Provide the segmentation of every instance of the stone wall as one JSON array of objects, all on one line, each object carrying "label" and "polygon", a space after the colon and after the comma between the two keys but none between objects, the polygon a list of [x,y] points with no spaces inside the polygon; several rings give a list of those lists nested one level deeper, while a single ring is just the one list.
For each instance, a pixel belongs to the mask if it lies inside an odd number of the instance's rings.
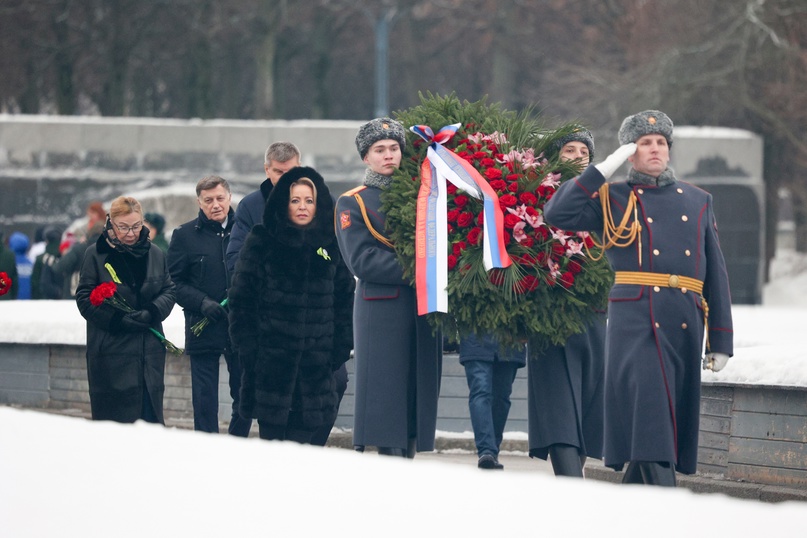
[{"label": "stone wall", "polygon": [[[65,226],[82,217],[89,202],[96,200],[107,202],[122,194],[136,195],[142,204],[152,191],[157,201],[143,205],[146,210],[166,212],[167,231],[190,219],[196,213],[194,185],[202,177],[213,173],[229,180],[237,198],[253,190],[264,179],[263,160],[267,145],[283,139],[295,143],[303,154],[303,164],[317,168],[336,195],[360,183],[365,168],[356,151],[354,140],[360,121],[322,121],[308,120],[286,121],[176,120],[129,118],[0,115],[0,188],[4,194],[0,199],[0,229],[9,234],[18,230],[32,236],[37,227],[49,224]],[[173,188],[187,194],[182,202],[159,203]],[[172,209],[178,205],[180,210],[175,216]]]}]

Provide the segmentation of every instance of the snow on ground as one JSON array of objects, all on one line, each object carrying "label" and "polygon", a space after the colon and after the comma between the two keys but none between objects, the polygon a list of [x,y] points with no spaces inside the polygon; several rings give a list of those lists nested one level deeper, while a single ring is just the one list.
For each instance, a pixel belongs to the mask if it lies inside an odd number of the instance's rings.
[{"label": "snow on ground", "polygon": [[518,536],[540,528],[541,534],[583,536],[760,536],[803,527],[804,507],[802,503],[769,504],[717,495],[697,495],[683,488],[667,489],[558,478],[537,473],[484,473],[473,467],[442,464],[436,461],[407,460],[349,451],[200,433],[145,424],[121,425],[0,407],[0,535],[15,538],[58,536],[106,537],[181,536],[465,536]]}]

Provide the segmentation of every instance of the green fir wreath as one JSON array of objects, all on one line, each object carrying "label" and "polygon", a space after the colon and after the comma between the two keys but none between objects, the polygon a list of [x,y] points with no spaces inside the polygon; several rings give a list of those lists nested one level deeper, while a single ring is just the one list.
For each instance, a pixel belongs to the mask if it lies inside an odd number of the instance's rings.
[{"label": "green fir wreath", "polygon": [[[577,128],[575,123],[548,130],[530,108],[519,114],[485,102],[462,102],[454,95],[443,96],[428,94],[419,96],[422,104],[394,114],[407,129],[414,125],[429,125],[435,132],[444,126],[459,123],[460,129],[444,146],[472,164],[496,191],[504,217],[506,250],[514,263],[504,269],[485,270],[480,236],[482,202],[448,184],[448,314],[432,313],[427,315],[431,325],[453,339],[470,333],[494,335],[503,346],[529,341],[533,352],[549,345],[563,345],[571,335],[582,332],[595,309],[605,309],[613,274],[605,258],[595,261],[587,252],[600,257],[588,234],[563,232],[543,222],[543,206],[551,197],[560,183],[579,173],[579,165],[558,162],[557,151],[547,151],[555,141]],[[407,130],[407,142],[400,169],[394,175],[392,184],[382,196],[382,207],[387,219],[387,232],[394,245],[405,274],[414,284],[416,203],[420,184],[419,172],[429,144]],[[545,154],[555,155],[547,161]]]}]

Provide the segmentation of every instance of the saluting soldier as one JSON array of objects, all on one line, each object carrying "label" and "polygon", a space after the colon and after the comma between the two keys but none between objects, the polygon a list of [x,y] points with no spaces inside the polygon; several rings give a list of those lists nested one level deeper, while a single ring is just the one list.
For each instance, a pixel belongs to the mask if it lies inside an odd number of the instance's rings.
[{"label": "saluting soldier", "polygon": [[404,277],[392,244],[385,234],[386,215],[381,211],[381,193],[391,185],[393,172],[399,167],[405,145],[405,131],[400,123],[389,118],[377,118],[361,126],[356,137],[356,147],[367,168],[363,185],[340,196],[336,205],[336,233],[340,249],[350,271],[358,278],[354,306],[355,407],[354,418],[354,447],[361,452],[365,446],[376,446],[380,454],[414,457],[416,451],[432,451],[434,446],[442,353],[440,336],[433,333],[425,318],[417,315],[414,289]]},{"label": "saluting soldier", "polygon": [[[615,283],[609,295],[609,314],[606,343],[604,465],[619,470],[628,462],[623,482],[675,486],[675,471],[691,475],[696,471],[700,396],[700,368],[706,331],[706,354],[702,366],[717,371],[723,368],[733,353],[733,335],[728,277],[718,237],[711,195],[699,188],[677,180],[668,165],[674,125],[666,113],[649,110],[625,118],[618,134],[621,146],[601,164],[590,166],[578,177],[563,184],[544,208],[546,221],[562,229],[600,232],[610,264],[615,271]],[[626,158],[632,165],[626,181],[611,183],[606,182]]]}]

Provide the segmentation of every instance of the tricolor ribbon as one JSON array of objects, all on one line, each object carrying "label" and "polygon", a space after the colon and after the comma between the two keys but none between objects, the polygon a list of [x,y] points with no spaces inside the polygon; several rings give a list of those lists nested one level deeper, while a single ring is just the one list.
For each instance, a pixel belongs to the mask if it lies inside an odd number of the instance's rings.
[{"label": "tricolor ribbon", "polygon": [[416,264],[415,268],[418,314],[423,315],[432,312],[448,312],[447,283],[448,279],[447,180],[474,198],[483,200],[484,213],[483,230],[483,257],[485,270],[508,267],[512,262],[506,251],[503,238],[504,218],[498,202],[498,196],[488,183],[471,164],[443,146],[458,131],[460,123],[446,126],[435,134],[429,126],[421,125],[411,126],[410,130],[428,142],[427,157],[422,163],[420,172],[421,182],[417,203],[415,250]]}]

